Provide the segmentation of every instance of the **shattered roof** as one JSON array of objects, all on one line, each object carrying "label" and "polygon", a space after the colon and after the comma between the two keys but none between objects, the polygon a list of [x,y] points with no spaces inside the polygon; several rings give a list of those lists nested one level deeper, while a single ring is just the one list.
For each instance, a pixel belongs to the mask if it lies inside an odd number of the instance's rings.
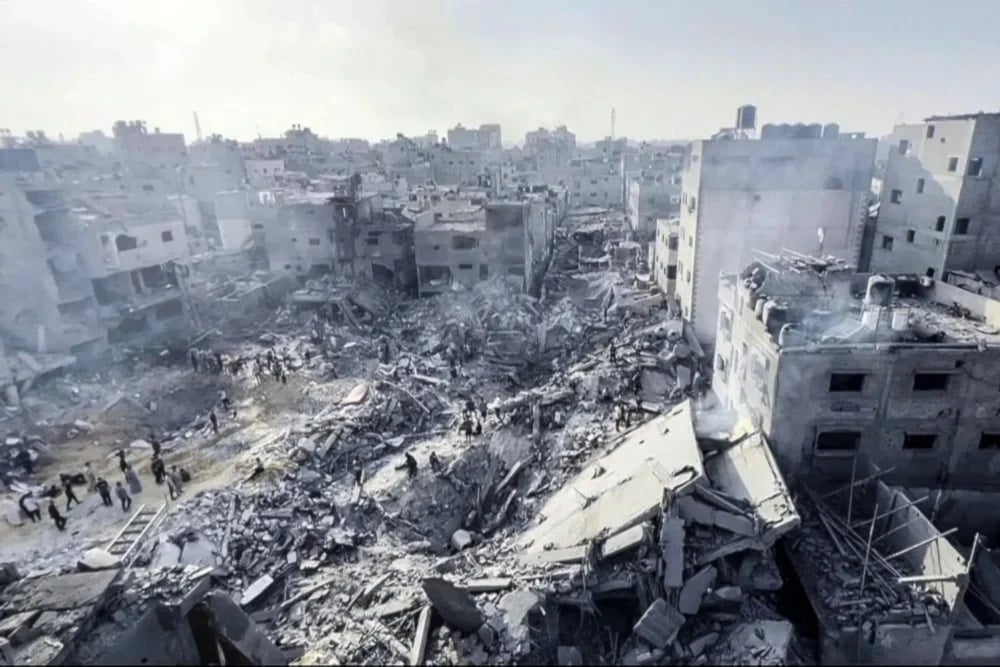
[{"label": "shattered roof", "polygon": [[546,503],[541,512],[544,520],[522,536],[520,543],[529,554],[540,555],[540,552],[578,547],[598,537],[609,537],[638,524],[658,512],[665,488],[683,493],[704,476],[701,453],[695,438],[690,403],[686,402],[667,413],[646,423],[621,438],[611,452],[589,465],[571,482],[567,484]]}]

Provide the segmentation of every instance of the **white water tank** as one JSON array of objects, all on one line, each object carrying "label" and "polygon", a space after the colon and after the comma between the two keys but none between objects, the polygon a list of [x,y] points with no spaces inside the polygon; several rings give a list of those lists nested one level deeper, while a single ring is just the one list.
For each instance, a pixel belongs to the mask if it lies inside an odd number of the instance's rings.
[{"label": "white water tank", "polygon": [[892,311],[891,328],[892,330],[898,332],[906,331],[909,327],[908,323],[909,317],[909,313],[908,309],[896,309]]}]

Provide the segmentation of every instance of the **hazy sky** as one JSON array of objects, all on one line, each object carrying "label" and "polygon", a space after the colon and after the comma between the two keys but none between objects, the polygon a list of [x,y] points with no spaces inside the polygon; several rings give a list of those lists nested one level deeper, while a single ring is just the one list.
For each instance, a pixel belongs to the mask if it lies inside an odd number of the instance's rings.
[{"label": "hazy sky", "polygon": [[997,31],[998,0],[957,0],[947,3],[918,0],[686,0],[604,0],[396,0],[0,0],[0,125],[20,134],[33,128],[75,136],[80,130],[108,129],[115,119],[143,119],[153,126],[194,136],[192,110],[198,110],[203,130],[244,139],[278,134],[297,122],[323,135],[375,138],[485,122],[501,122],[505,141],[521,141],[526,130],[563,123],[586,141],[609,133],[611,106],[617,109],[617,135],[638,138],[702,137],[732,122],[736,105],[756,103],[761,122],[840,122],[842,129],[884,133],[901,118],[915,122],[930,114],[1000,109],[1000,35]]}]

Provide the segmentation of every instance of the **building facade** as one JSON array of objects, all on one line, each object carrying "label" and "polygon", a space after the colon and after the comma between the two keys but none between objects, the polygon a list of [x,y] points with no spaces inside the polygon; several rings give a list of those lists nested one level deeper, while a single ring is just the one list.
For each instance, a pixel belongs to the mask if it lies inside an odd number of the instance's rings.
[{"label": "building facade", "polygon": [[[849,480],[855,453],[888,471],[896,483],[918,486],[943,483],[980,489],[995,484],[1000,467],[1000,398],[993,378],[1000,369],[1000,339],[995,332],[1000,321],[999,302],[938,282],[923,286],[916,275],[878,276],[831,270],[821,262],[770,262],[766,268],[758,263],[740,275],[722,276],[713,386],[722,403],[748,417],[766,434],[786,475],[799,478],[815,475],[834,480]],[[970,318],[954,315],[953,301],[968,309]]]},{"label": "building facade", "polygon": [[677,292],[684,317],[693,323],[698,340],[710,345],[714,338],[718,313],[717,279],[721,271],[737,272],[751,260],[753,249],[775,253],[785,248],[810,254],[835,254],[856,265],[860,255],[876,141],[856,138],[820,139],[699,140],[692,144],[682,182]]},{"label": "building facade", "polygon": [[1000,263],[1000,183],[997,178],[1000,161],[1000,113],[928,118],[925,123],[897,126],[891,136],[872,251],[872,270],[903,271],[942,278],[946,271],[960,270],[969,272],[984,269],[990,272]]},{"label": "building facade", "polygon": [[679,180],[675,183],[672,179],[661,177],[637,177],[628,182],[627,221],[637,239],[650,240],[655,237],[657,220],[665,218],[676,218],[680,211],[681,187]]},{"label": "building facade", "polygon": [[651,260],[651,269],[654,281],[662,293],[668,296],[675,294],[677,274],[677,260],[679,244],[679,222],[677,218],[666,219],[662,218],[656,221],[656,231]]},{"label": "building facade", "polygon": [[485,151],[498,150],[502,149],[501,134],[501,128],[499,124],[483,124],[477,129],[464,127],[460,123],[448,130],[447,135],[448,145],[457,150],[468,150]]}]

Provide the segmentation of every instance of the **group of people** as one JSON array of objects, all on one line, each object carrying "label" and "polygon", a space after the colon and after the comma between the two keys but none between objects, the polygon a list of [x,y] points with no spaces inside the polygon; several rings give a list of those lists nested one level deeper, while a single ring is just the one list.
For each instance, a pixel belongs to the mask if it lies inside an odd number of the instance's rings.
[{"label": "group of people", "polygon": [[[459,425],[459,432],[465,436],[466,442],[471,441],[473,435],[478,436],[482,435],[483,431],[483,423],[487,417],[488,411],[486,403],[484,399],[480,398],[478,406],[474,400],[470,398],[465,401]],[[499,420],[499,408],[497,408],[498,414]]]}]

